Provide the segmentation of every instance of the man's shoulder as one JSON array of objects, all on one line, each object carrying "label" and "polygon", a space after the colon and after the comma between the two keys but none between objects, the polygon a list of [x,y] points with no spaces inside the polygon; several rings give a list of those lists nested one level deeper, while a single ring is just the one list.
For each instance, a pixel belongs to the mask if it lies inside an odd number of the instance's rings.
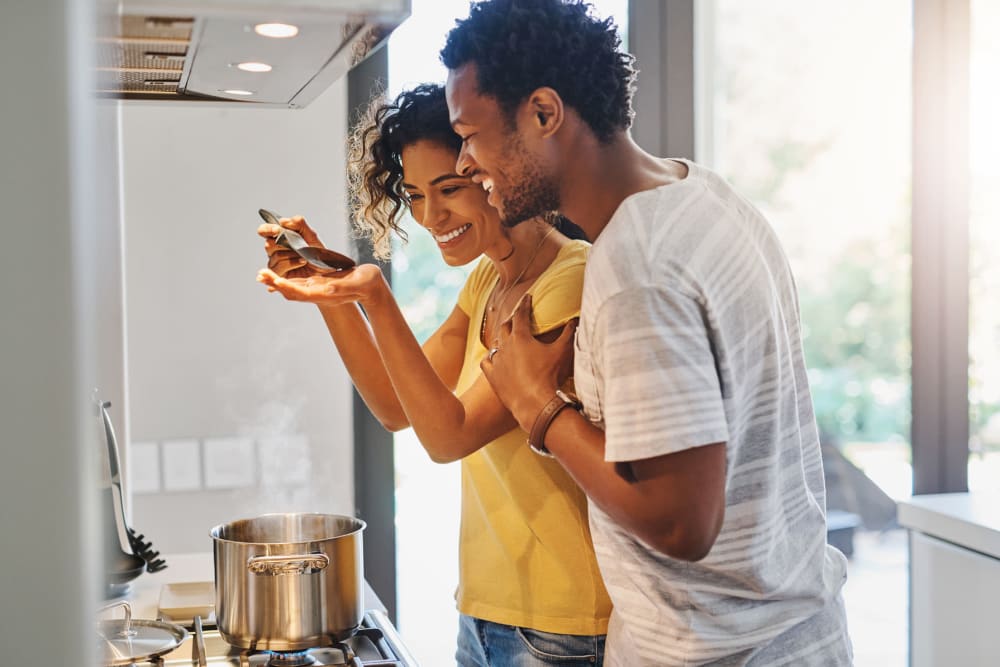
[{"label": "man's shoulder", "polygon": [[703,251],[706,243],[715,243],[718,236],[716,226],[725,222],[732,212],[704,183],[690,177],[680,181],[637,193],[625,199],[593,246],[588,267],[588,276],[605,276],[601,287],[616,284],[611,275],[628,284],[663,284],[680,271],[687,273],[697,270],[697,264],[711,259]]}]

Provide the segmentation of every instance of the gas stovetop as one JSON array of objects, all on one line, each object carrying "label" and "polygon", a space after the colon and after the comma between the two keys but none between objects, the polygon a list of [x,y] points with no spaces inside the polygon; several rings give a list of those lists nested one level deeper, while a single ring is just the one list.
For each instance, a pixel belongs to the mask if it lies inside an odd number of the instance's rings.
[{"label": "gas stovetop", "polygon": [[417,667],[417,663],[403,645],[394,627],[384,613],[379,610],[369,610],[365,615],[360,627],[354,636],[333,645],[294,653],[285,653],[247,650],[232,646],[225,641],[214,626],[207,626],[202,630],[200,644],[198,632],[190,627],[190,636],[178,648],[152,662],[135,663],[137,667],[297,667],[302,664],[317,667],[347,666],[352,667]]}]

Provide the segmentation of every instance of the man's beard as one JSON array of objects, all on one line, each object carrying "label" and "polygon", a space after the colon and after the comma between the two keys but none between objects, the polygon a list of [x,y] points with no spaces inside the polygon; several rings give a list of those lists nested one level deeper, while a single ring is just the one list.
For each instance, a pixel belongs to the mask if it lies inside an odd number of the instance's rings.
[{"label": "man's beard", "polygon": [[517,171],[521,174],[520,184],[510,184],[510,189],[514,192],[510,198],[502,197],[500,203],[500,221],[506,227],[512,227],[549,211],[559,210],[559,190],[551,179],[547,178],[538,165],[522,163]]},{"label": "man's beard", "polygon": [[499,191],[499,210],[502,224],[506,227],[512,227],[548,212],[558,210],[560,201],[558,189],[552,178],[545,174],[539,165],[528,157],[518,137],[515,135],[504,154],[504,162],[512,167],[506,170],[507,174],[516,174],[516,183],[511,179],[503,178],[512,194],[508,197]]}]

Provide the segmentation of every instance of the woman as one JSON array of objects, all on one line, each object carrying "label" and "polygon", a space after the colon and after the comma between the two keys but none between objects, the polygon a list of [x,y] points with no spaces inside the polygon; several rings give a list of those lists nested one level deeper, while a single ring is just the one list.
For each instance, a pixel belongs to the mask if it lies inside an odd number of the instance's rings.
[{"label": "woman", "polygon": [[[462,506],[457,604],[461,615],[457,659],[461,666],[601,665],[610,606],[591,546],[585,497],[556,461],[536,455],[526,444],[526,436],[495,395],[478,367],[497,331],[525,293],[531,292],[536,336],[552,341],[578,315],[587,242],[569,239],[554,226],[568,220],[534,220],[505,229],[482,187],[454,172],[461,141],[451,130],[442,86],[425,85],[399,95],[392,104],[375,104],[354,136],[351,165],[356,227],[373,241],[377,256],[387,255],[391,233],[400,233],[399,214],[405,209],[433,235],[446,263],[455,267],[479,259],[449,317],[421,348],[408,326],[378,266],[365,263],[344,274],[320,275],[273,241],[277,226],[261,225],[271,268],[260,271],[259,280],[288,299],[317,303],[356,387],[375,416],[391,431],[411,426],[435,462],[462,461]],[[282,225],[300,232],[310,244],[321,245],[315,233],[300,217],[281,220]]]}]

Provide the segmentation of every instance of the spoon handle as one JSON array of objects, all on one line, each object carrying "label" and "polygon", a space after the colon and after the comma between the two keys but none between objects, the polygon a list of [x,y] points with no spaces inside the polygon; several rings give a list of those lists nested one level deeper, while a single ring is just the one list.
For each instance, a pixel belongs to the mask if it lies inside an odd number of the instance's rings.
[{"label": "spoon handle", "polygon": [[297,250],[310,246],[302,236],[295,231],[285,228],[280,225],[280,216],[266,209],[261,208],[258,212],[261,217],[265,222],[279,227],[281,231],[274,239],[277,244],[290,249]]}]

